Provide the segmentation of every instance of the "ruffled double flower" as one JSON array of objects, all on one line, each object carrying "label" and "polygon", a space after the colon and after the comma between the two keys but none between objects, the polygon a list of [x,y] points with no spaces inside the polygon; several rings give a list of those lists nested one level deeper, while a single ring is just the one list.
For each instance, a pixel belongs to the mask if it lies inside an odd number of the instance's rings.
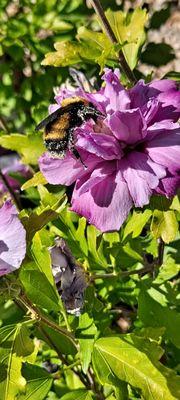
[{"label": "ruffled double flower", "polygon": [[43,154],[39,162],[40,168],[49,183],[54,184],[70,185],[75,183],[72,199],[72,210],[85,217],[89,222],[104,232],[118,230],[126,218],[132,206],[141,207],[149,203],[150,195],[155,194],[161,194],[169,197],[174,195],[180,182],[179,170],[180,166],[180,130],[177,121],[180,115],[180,94],[177,89],[175,82],[168,80],[154,81],[146,85],[141,79],[132,89],[126,90],[120,83],[118,70],[106,69],[103,78],[105,84],[99,91],[92,93],[87,93],[79,89],[73,92],[64,90],[59,92],[56,98],[57,104],[51,107],[51,112],[60,106],[63,98],[73,96],[80,96],[87,99],[94,104],[97,109],[105,115],[105,119],[99,119],[96,123],[92,120],[87,121],[74,131],[77,149],[83,162],[75,158],[69,151],[63,159],[53,157],[47,153]]}]

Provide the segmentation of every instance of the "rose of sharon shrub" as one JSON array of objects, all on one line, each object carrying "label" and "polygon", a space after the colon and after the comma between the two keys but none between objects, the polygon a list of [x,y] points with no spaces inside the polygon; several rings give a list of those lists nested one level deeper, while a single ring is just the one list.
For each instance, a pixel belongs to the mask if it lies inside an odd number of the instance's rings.
[{"label": "rose of sharon shrub", "polygon": [[18,217],[18,213],[15,206],[8,199],[0,209],[0,276],[10,273],[19,268],[25,256],[26,250],[26,241],[25,239],[26,235],[25,230],[20,221]]},{"label": "rose of sharon shrub", "polygon": [[[180,114],[180,94],[176,88],[175,82],[168,80],[154,81],[147,85],[141,80],[131,90],[126,90],[120,83],[118,70],[105,69],[103,77],[105,84],[99,91],[92,93],[86,93],[81,90],[71,92],[72,96],[79,95],[91,101],[105,116],[104,120],[100,119],[95,123],[92,119],[82,124],[80,128],[76,128],[74,132],[76,139],[76,147],[83,162],[75,158],[69,151],[63,159],[54,158],[46,152],[42,156],[39,161],[40,168],[49,183],[56,184],[70,185],[75,182],[72,200],[72,210],[86,217],[88,221],[102,231],[118,230],[126,218],[132,206],[142,207],[148,203],[152,194],[162,194],[168,197],[174,194],[180,181],[178,173],[180,156],[180,133],[177,121]],[[70,96],[70,92],[63,90],[56,97],[56,101],[60,105],[63,98]],[[51,111],[55,110],[51,106]]]}]

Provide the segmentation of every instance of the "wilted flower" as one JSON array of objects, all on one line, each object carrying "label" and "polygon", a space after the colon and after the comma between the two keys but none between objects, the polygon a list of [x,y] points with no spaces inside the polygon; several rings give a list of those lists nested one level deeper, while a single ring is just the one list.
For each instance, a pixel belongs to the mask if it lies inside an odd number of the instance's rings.
[{"label": "wilted flower", "polygon": [[10,273],[19,268],[25,256],[26,250],[26,242],[25,237],[26,235],[25,230],[20,221],[18,217],[18,213],[14,205],[8,199],[0,209],[0,276]]},{"label": "wilted flower", "polygon": [[[0,164],[1,170],[5,177],[8,183],[12,189],[16,190],[20,189],[20,183],[18,179],[17,180],[15,176],[11,176],[11,174],[17,174],[21,176],[23,178],[30,178],[31,174],[28,166],[21,163],[17,157],[17,156],[10,154],[11,155],[1,156],[0,160]],[[4,193],[7,192],[7,189],[2,181],[0,179],[0,193]]]},{"label": "wilted flower", "polygon": [[76,261],[63,238],[55,240],[55,245],[50,248],[50,252],[52,265],[52,271],[58,291],[60,294],[66,309],[68,313],[75,314],[73,315],[79,316],[83,307],[84,301],[84,293],[87,286],[87,283],[84,270]]},{"label": "wilted flower", "polygon": [[[180,181],[178,173],[180,165],[180,137],[179,126],[176,122],[179,116],[180,102],[180,94],[176,88],[175,82],[168,80],[154,81],[148,84],[141,80],[131,90],[125,90],[120,83],[118,70],[113,71],[106,69],[103,78],[106,84],[99,91],[92,93],[86,93],[79,89],[75,92],[71,92],[71,96],[77,95],[85,98],[94,104],[97,109],[105,115],[105,120],[100,119],[96,122],[90,120],[74,131],[76,139],[76,146],[84,165],[68,151],[64,159],[52,158],[51,154],[45,153],[40,159],[40,168],[49,183],[69,185],[75,182],[75,186],[72,198],[72,210],[86,217],[88,221],[102,231],[118,230],[126,218],[132,206],[142,207],[149,203],[150,195],[160,193],[168,197],[174,194]],[[70,92],[64,90],[55,96],[58,105],[61,105],[62,98],[70,96]]]}]

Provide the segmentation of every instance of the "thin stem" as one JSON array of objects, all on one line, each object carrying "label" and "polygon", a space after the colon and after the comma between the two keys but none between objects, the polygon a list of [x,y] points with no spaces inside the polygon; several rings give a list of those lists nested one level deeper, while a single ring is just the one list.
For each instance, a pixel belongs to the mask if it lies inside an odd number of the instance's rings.
[{"label": "thin stem", "polygon": [[12,188],[9,183],[5,175],[5,173],[4,175],[0,169],[0,177],[2,181],[6,187],[11,197],[16,205],[16,206],[19,211],[22,210],[22,206],[19,198],[16,193]]},{"label": "thin stem", "polygon": [[136,274],[140,276],[145,274],[151,272],[154,267],[153,265],[149,265],[145,266],[143,268],[129,271],[121,271],[117,273],[101,274],[97,274],[93,275],[90,277],[90,281],[93,281],[98,279],[111,278],[124,277],[134,275]]},{"label": "thin stem", "polygon": [[1,115],[0,118],[0,125],[5,132],[8,133],[9,133],[9,130],[5,121],[3,117]]},{"label": "thin stem", "polygon": [[66,371],[75,367],[80,364],[80,360],[79,359],[75,361],[74,362],[69,364],[65,367],[64,366],[64,371]]},{"label": "thin stem", "polygon": [[[33,319],[37,320],[38,322],[42,322],[59,333],[64,334],[73,340],[73,338],[72,334],[65,329],[61,327],[53,321],[41,314],[37,307],[35,307],[27,297],[23,294],[21,294],[18,299],[25,307],[31,314]],[[75,342],[74,343],[75,345]]]},{"label": "thin stem", "polygon": [[159,238],[158,247],[158,256],[157,265],[160,267],[163,263],[164,251],[164,247],[165,245],[163,240],[161,239],[163,238]]},{"label": "thin stem", "polygon": [[[118,44],[118,42],[114,33],[107,19],[101,4],[100,1],[101,0],[91,0],[91,3],[96,13],[99,17],[103,25],[105,32],[106,30],[107,35],[113,44]],[[119,62],[121,67],[123,71],[126,75],[130,82],[134,84],[136,81],[136,79],[126,60],[122,50],[120,49],[118,53],[119,58]]]},{"label": "thin stem", "polygon": [[[52,348],[57,352],[58,357],[62,362],[62,363],[68,367],[71,367],[72,371],[80,378],[81,382],[85,385],[88,390],[90,387],[89,383],[86,381],[79,371],[74,370],[73,366],[69,364],[69,363],[65,357],[59,350],[56,345],[53,341],[50,336],[45,330],[41,322],[43,322],[54,329],[62,332],[62,328],[61,328],[57,325],[41,315],[41,317],[38,313],[40,312],[33,306],[34,307],[30,306],[31,301],[30,303],[29,299],[24,299],[25,296],[22,297],[18,299],[14,299],[15,304],[23,310],[28,309],[30,312],[39,317],[37,321],[38,327],[38,329],[42,334],[43,335],[50,346]],[[66,334],[68,334],[69,335],[70,334],[66,332]]]},{"label": "thin stem", "polygon": [[105,400],[104,394],[103,391],[103,387],[96,382],[95,376],[93,371],[90,366],[87,372],[88,377],[89,376],[91,383],[92,390],[96,393],[99,400]]}]

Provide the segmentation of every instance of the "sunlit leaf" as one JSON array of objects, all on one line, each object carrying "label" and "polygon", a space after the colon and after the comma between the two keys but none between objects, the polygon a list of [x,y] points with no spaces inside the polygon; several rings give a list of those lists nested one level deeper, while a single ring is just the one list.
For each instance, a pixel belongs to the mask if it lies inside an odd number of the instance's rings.
[{"label": "sunlit leaf", "polygon": [[39,270],[40,271],[44,274],[45,274],[51,284],[54,285],[54,279],[52,273],[51,264],[51,260],[50,253],[46,247],[43,244],[41,240],[41,238],[38,232],[34,235],[33,242],[31,248],[31,253],[34,260]]},{"label": "sunlit leaf", "polygon": [[24,360],[31,354],[33,353],[34,349],[33,341],[29,337],[26,327],[20,323],[16,325],[8,325],[4,327],[0,328],[0,392],[1,400],[10,400],[15,399],[16,395],[23,391],[25,387],[26,382],[21,372],[22,362]]},{"label": "sunlit leaf", "polygon": [[123,238],[125,239],[130,233],[132,233],[132,237],[134,238],[140,235],[141,232],[143,228],[146,224],[150,218],[152,214],[152,211],[148,209],[144,210],[146,211],[140,212],[133,211],[133,215],[132,216],[129,220],[125,227],[124,232]]},{"label": "sunlit leaf", "polygon": [[131,69],[134,69],[137,63],[137,59],[138,53],[145,40],[145,24],[147,20],[147,16],[146,11],[139,8],[137,8],[131,13],[127,14],[121,11],[114,12],[109,9],[106,13],[106,15],[111,26],[119,43],[124,45],[122,49],[128,63]]},{"label": "sunlit leaf", "polygon": [[155,238],[157,238],[161,237],[165,243],[169,243],[169,242],[174,240],[178,231],[178,222],[177,222],[175,214],[173,210],[164,211],[155,210],[153,214],[153,218],[151,228],[153,234]]},{"label": "sunlit leaf", "polygon": [[78,329],[80,330],[79,336],[80,350],[80,354],[82,361],[82,368],[85,374],[86,373],[87,373],[88,368],[91,361],[91,358],[95,336],[97,333],[97,329],[92,318],[90,318],[88,314],[84,312],[84,314],[80,316]]},{"label": "sunlit leaf", "polygon": [[143,397],[147,400],[171,400],[178,398],[179,394],[179,380],[171,370],[165,367],[157,361],[150,359],[143,347],[144,342],[140,341],[136,338],[134,345],[133,342],[126,340],[126,335],[121,335],[121,337],[111,337],[101,338],[97,340],[94,347],[93,358],[94,367],[99,379],[102,384],[108,383],[112,385],[119,379],[127,382],[133,386],[133,387],[141,389]]},{"label": "sunlit leaf", "polygon": [[45,150],[45,149],[42,138],[40,135],[36,134],[30,135],[13,134],[9,135],[6,135],[0,136],[0,145],[5,148],[10,150],[14,150],[18,152],[22,158],[22,162],[26,164],[29,164],[36,165],[40,156]]},{"label": "sunlit leaf", "polygon": [[92,393],[93,392],[82,389],[78,389],[80,390],[71,391],[73,392],[68,393],[62,397],[61,396],[61,400],[93,400]]},{"label": "sunlit leaf", "polygon": [[160,290],[153,288],[147,289],[142,287],[139,295],[138,304],[139,305],[138,309],[138,313],[139,317],[143,322],[145,326],[160,327],[164,327],[166,328],[165,332],[165,336],[173,342],[175,346],[180,347],[180,338],[179,334],[180,326],[180,317],[179,313],[175,310],[170,308],[166,298],[166,293],[162,294]]},{"label": "sunlit leaf", "polygon": [[42,62],[42,65],[52,65],[56,67],[62,66],[63,67],[70,65],[77,64],[75,63],[81,62],[81,57],[80,55],[82,51],[82,47],[81,44],[74,42],[75,43],[71,42],[66,41],[62,42],[57,42],[54,46],[56,50],[56,52],[51,52],[46,54],[45,58]]},{"label": "sunlit leaf", "polygon": [[168,254],[165,258],[164,256],[164,261],[155,280],[154,281],[155,284],[162,284],[162,283],[171,279],[177,275],[180,271],[180,264],[176,264],[176,263],[173,258],[169,255]]},{"label": "sunlit leaf", "polygon": [[47,182],[45,178],[41,172],[40,171],[36,173],[35,173],[33,177],[24,183],[21,188],[23,190],[25,190],[29,188],[38,186],[40,184],[44,185],[48,183]]}]

